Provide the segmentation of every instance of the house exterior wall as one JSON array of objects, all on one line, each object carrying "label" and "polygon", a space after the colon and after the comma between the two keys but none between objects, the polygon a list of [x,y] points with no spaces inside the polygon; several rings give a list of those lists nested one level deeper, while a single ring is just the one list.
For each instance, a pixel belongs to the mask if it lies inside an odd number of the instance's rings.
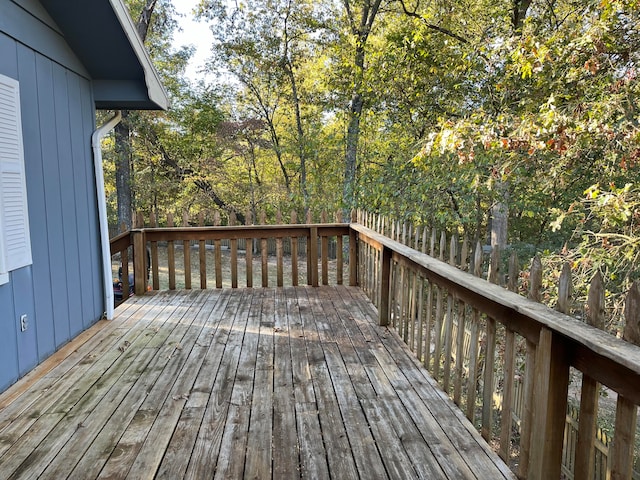
[{"label": "house exterior wall", "polygon": [[[90,138],[95,126],[95,111],[91,81],[58,32],[48,24],[40,11],[33,15],[29,14],[28,7],[38,5],[30,1],[15,2],[0,0],[0,74],[19,80],[26,178],[33,265],[9,273],[9,283],[0,287],[0,392],[101,317],[104,310],[101,270],[96,188],[93,172]],[[20,317],[25,314],[29,318],[26,332],[20,331]]]}]

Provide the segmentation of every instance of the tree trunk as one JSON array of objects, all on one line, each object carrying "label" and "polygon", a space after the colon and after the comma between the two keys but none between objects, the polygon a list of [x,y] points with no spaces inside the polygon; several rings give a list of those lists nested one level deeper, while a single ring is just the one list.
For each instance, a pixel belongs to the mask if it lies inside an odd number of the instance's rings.
[{"label": "tree trunk", "polygon": [[309,195],[307,187],[306,158],[306,143],[302,121],[300,106],[300,102],[297,89],[297,84],[293,70],[293,66],[288,58],[287,60],[285,69],[290,81],[292,92],[292,98],[295,112],[297,133],[298,137],[297,140],[299,153],[300,171],[300,191],[302,195],[305,214],[308,212],[309,206]]},{"label": "tree trunk", "polygon": [[123,112],[123,120],[114,128],[115,138],[115,142],[116,162],[115,166],[117,205],[117,212],[118,226],[125,225],[129,230],[132,226],[132,187],[130,134],[130,129],[127,120],[128,112]]},{"label": "tree trunk", "polygon": [[500,182],[497,187],[499,192],[499,198],[494,204],[491,209],[491,214],[492,218],[491,225],[491,245],[493,246],[498,245],[503,252],[508,242],[508,209],[509,199],[508,182]]},{"label": "tree trunk", "polygon": [[361,118],[365,102],[364,88],[365,56],[365,47],[381,4],[381,0],[362,0],[361,11],[357,13],[354,7],[356,2],[352,0],[342,0],[355,44],[353,90],[349,110],[345,155],[345,171],[343,189],[343,214],[347,222],[349,218],[349,211],[356,207],[357,163],[357,158]]},{"label": "tree trunk", "polygon": [[364,41],[359,41],[356,48],[355,61],[355,77],[354,88],[351,101],[349,108],[349,121],[347,130],[345,160],[345,168],[343,190],[343,206],[346,213],[355,207],[356,203],[357,165],[357,153],[359,140],[360,126],[360,121],[364,105],[364,99],[361,93],[363,81],[365,60]]},{"label": "tree trunk", "polygon": [[[127,121],[129,112],[125,110],[122,113],[122,122],[115,126],[115,148],[117,157],[115,167],[118,222],[118,226],[126,225],[128,229],[132,227],[133,188],[132,187],[133,171],[131,137],[131,130],[130,125]],[[137,28],[137,32],[144,44],[150,27],[151,19],[157,0],[147,0],[138,19]]]}]

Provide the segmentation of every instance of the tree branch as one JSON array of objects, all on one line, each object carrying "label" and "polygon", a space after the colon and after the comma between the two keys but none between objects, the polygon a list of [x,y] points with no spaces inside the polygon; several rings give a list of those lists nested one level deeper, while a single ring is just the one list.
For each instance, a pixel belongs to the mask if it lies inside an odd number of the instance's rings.
[{"label": "tree branch", "polygon": [[[153,129],[149,129],[147,137],[153,146],[159,151],[163,165],[171,167],[174,177],[180,181],[184,181],[186,177],[195,175],[195,171],[190,168],[184,168],[180,166],[176,160],[171,157],[162,144],[156,133]],[[245,224],[245,217],[241,212],[237,212],[235,208],[224,201],[216,192],[210,182],[202,178],[193,179],[194,185],[200,189],[204,193],[220,208],[229,212],[235,212],[239,221]]]},{"label": "tree branch", "polygon": [[438,32],[455,39],[464,44],[470,44],[469,40],[447,29],[434,24],[428,22],[423,16],[419,14],[415,11],[410,11],[406,6],[404,0],[399,0],[399,2],[402,7],[404,14],[410,17],[415,18],[423,22],[424,26],[430,29]]}]

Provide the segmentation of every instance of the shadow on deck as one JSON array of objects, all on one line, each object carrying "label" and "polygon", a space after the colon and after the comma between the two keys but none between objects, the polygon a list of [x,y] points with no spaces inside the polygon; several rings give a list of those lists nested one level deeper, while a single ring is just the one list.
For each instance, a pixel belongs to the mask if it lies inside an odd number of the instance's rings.
[{"label": "shadow on deck", "polygon": [[359,288],[338,286],[165,292],[132,299],[120,308],[113,322],[100,322],[0,396],[0,478],[238,478],[265,479],[308,478],[483,479],[514,478],[511,472],[413,357],[407,346],[389,329],[377,325],[377,312]]}]

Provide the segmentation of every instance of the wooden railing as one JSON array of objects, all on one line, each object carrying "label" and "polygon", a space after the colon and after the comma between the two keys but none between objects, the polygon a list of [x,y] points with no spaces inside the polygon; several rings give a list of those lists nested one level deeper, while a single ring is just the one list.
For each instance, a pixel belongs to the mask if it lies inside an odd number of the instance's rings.
[{"label": "wooden railing", "polygon": [[[497,447],[500,456],[517,469],[519,477],[535,479],[561,478],[570,367],[583,373],[582,399],[579,417],[583,419],[578,447],[572,460],[581,472],[574,478],[594,478],[594,440],[596,436],[594,414],[597,409],[598,383],[605,385],[618,395],[614,439],[609,452],[608,465],[611,478],[632,478],[637,406],[640,402],[640,348],[568,316],[470,274],[357,223],[350,227],[358,232],[358,282],[378,308],[380,324],[395,329],[453,400],[479,428],[484,438]],[[638,339],[640,287],[636,284],[627,298],[625,338]],[[524,393],[518,438],[514,438],[513,411],[515,407],[514,383],[521,376]],[[497,410],[496,397],[501,398],[502,410]],[[430,239],[424,238],[421,244],[426,245]],[[479,257],[475,261],[476,267],[481,264]]]},{"label": "wooden railing", "polygon": [[[159,289],[156,273],[160,270],[157,248],[166,248],[169,274],[168,288],[176,288],[175,247],[180,244],[184,265],[191,265],[191,251],[197,251],[200,288],[224,286],[222,262],[222,241],[228,241],[226,281],[231,287],[253,286],[254,261],[259,263],[261,286],[297,284],[299,267],[307,285],[343,283],[343,266],[348,266],[348,284],[361,286],[378,309],[379,324],[395,329],[442,387],[501,455],[523,478],[538,479],[561,478],[563,461],[567,456],[563,450],[570,367],[582,372],[584,386],[580,411],[579,435],[564,442],[581,443],[568,461],[582,469],[575,478],[594,478],[594,455],[595,424],[593,411],[597,409],[598,384],[605,385],[618,395],[615,431],[607,462],[611,478],[632,478],[637,406],[640,402],[640,348],[552,309],[493,284],[355,222],[350,224],[258,225],[247,226],[142,228],[121,235],[112,240],[112,254],[118,254],[126,277],[128,258],[132,253],[136,294],[144,294],[147,284]],[[636,285],[628,297],[626,337],[638,338],[640,288]],[[335,277],[329,277],[329,243],[336,242]],[[284,275],[283,242],[290,242],[292,252],[288,274]],[[268,255],[267,240],[276,240],[276,255]],[[184,267],[184,288],[191,288],[189,268]],[[515,381],[521,383],[522,395],[515,394]],[[241,241],[246,241],[244,254],[238,252]],[[275,281],[270,282],[270,271],[275,270]],[[244,265],[244,276],[239,273],[239,265]],[[518,429],[514,429],[516,408]],[[151,268],[147,282],[147,262]],[[213,272],[214,281],[206,281]],[[305,249],[297,248],[304,241]]]},{"label": "wooden railing", "polygon": [[[118,257],[115,266],[121,266],[122,290],[128,291],[130,261],[133,268],[133,280],[136,295],[144,294],[148,290],[158,290],[166,283],[165,288],[172,290],[178,287],[188,289],[193,287],[193,277],[197,277],[200,288],[229,286],[233,288],[240,287],[298,285],[301,281],[313,286],[344,283],[345,269],[348,258],[343,254],[346,243],[343,238],[350,235],[349,225],[338,223],[319,223],[314,224],[144,228],[134,229],[115,237],[111,242],[111,254]],[[349,273],[349,283],[355,285],[356,278],[355,263]],[[275,255],[269,255],[269,240],[275,241],[276,249]],[[161,282],[161,271],[166,272],[167,282]],[[291,253],[285,256],[285,249]],[[288,268],[285,272],[285,259]],[[259,278],[254,278],[259,272]]]}]

